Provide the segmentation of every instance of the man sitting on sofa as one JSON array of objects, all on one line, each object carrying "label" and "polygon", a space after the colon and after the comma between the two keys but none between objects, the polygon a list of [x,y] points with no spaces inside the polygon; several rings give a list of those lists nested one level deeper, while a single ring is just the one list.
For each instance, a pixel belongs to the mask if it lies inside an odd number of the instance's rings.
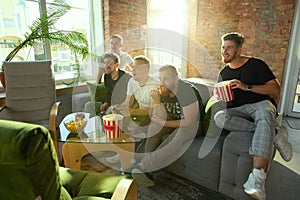
[{"label": "man sitting on sofa", "polygon": [[[272,156],[273,148],[273,141],[276,147],[285,161],[291,160],[293,151],[291,144],[287,140],[287,134],[284,128],[276,129],[276,102],[270,95],[279,95],[280,91],[280,87],[274,75],[265,62],[257,58],[241,55],[242,46],[245,38],[239,33],[229,33],[222,36],[222,48],[221,46],[222,61],[226,64],[220,72],[218,76],[218,82],[229,80],[234,93],[234,100],[227,102],[227,109],[220,110],[215,114],[214,119],[217,126],[232,131],[254,131],[251,147],[248,153],[253,156],[253,169],[244,185],[244,191],[256,199],[266,200],[265,186],[266,171]],[[275,132],[277,134],[274,139]]]},{"label": "man sitting on sofa", "polygon": [[122,103],[125,100],[126,96],[127,86],[128,82],[131,77],[129,74],[119,68],[119,66],[120,60],[118,55],[112,52],[109,52],[104,54],[105,75],[104,76],[104,84],[108,91],[104,102],[96,102],[90,101],[85,104],[85,106],[84,111],[90,113],[91,118],[92,117],[102,112],[106,112],[110,105],[114,105]]},{"label": "man sitting on sofa", "polygon": [[131,172],[133,177],[137,180],[138,183],[147,186],[151,186],[154,184],[152,176],[149,172],[163,168],[179,158],[187,149],[191,144],[197,132],[199,121],[199,107],[196,94],[191,84],[183,81],[178,77],[178,73],[175,67],[170,65],[165,65],[159,69],[160,88],[151,91],[151,96],[152,100],[151,107],[151,123],[148,129],[145,147],[145,154],[141,156],[141,160]]},{"label": "man sitting on sofa", "polygon": [[[151,102],[150,91],[158,87],[158,81],[153,77],[149,75],[150,67],[150,62],[148,58],[144,56],[135,56],[134,59],[134,63],[132,67],[132,78],[129,80],[127,88],[127,95],[126,99],[122,104],[115,107],[113,111],[114,112],[122,114],[125,118],[122,126],[127,128],[131,127],[135,132],[142,131],[146,131],[148,126],[143,126],[143,127],[136,125],[131,119],[130,115],[144,115],[146,120],[148,118],[150,105]],[[111,163],[116,163],[120,161],[118,153],[115,156],[109,157],[106,160]],[[135,100],[136,105],[132,105]],[[137,108],[135,109],[129,109],[131,108]]]}]

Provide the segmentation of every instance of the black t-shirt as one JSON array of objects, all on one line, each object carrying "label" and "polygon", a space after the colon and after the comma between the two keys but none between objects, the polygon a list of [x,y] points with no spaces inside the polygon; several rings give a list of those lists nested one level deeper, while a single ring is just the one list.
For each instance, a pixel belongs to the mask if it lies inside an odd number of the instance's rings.
[{"label": "black t-shirt", "polygon": [[111,105],[121,104],[122,103],[125,101],[127,93],[127,86],[128,82],[131,77],[129,74],[122,70],[118,69],[119,73],[118,78],[115,80],[112,79],[111,75],[107,74],[104,75],[104,84],[106,87],[108,91],[107,97],[105,102],[107,102]]},{"label": "black t-shirt", "polygon": [[163,104],[166,110],[167,114],[167,120],[176,120],[183,119],[184,117],[182,108],[193,103],[197,101],[197,98],[191,84],[183,81],[179,80],[178,90],[177,94],[173,97],[171,97],[161,96],[161,101]]},{"label": "black t-shirt", "polygon": [[[259,59],[255,58],[250,58],[244,65],[236,69],[232,69],[227,65],[221,70],[218,76],[218,82],[228,80],[237,79],[248,85],[262,85],[271,80],[276,78],[273,73],[265,62]],[[227,103],[227,107],[237,107],[246,104],[250,103],[254,103],[265,100],[269,100],[276,106],[275,100],[268,95],[257,94],[257,93],[246,91],[239,89],[234,89],[234,100]]]}]

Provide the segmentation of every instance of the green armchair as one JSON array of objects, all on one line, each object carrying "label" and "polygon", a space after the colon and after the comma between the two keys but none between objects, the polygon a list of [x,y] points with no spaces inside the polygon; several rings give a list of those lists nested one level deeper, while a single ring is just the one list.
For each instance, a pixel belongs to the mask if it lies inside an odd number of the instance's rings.
[{"label": "green armchair", "polygon": [[21,122],[5,120],[0,120],[0,199],[11,200],[21,199],[24,200],[63,200],[74,199],[78,200],[89,199],[87,200],[113,199],[117,200],[126,199],[137,199],[137,187],[136,183],[125,175],[106,174],[79,170],[73,170],[59,166],[55,150],[48,130],[42,126]]}]

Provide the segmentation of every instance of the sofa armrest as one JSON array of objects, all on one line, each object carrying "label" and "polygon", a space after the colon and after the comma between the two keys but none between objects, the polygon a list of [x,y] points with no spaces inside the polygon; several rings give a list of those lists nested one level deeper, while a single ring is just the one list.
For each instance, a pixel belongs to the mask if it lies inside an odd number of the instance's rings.
[{"label": "sofa armrest", "polygon": [[91,97],[89,93],[90,92],[83,92],[85,93],[81,93],[73,94],[72,97],[72,112],[82,112],[84,109],[85,103],[88,103],[86,102],[91,101]]},{"label": "sofa armrest", "polygon": [[59,149],[57,139],[56,133],[57,127],[57,118],[59,106],[62,103],[58,102],[55,102],[52,106],[50,111],[49,122],[49,130],[52,140],[53,143],[55,148],[58,160],[60,164],[62,163],[62,159],[60,153],[59,154]]},{"label": "sofa armrest", "polygon": [[136,200],[138,197],[137,190],[137,186],[136,182],[132,179],[123,178],[118,184],[115,190],[111,199],[114,200],[121,200],[125,199]]}]

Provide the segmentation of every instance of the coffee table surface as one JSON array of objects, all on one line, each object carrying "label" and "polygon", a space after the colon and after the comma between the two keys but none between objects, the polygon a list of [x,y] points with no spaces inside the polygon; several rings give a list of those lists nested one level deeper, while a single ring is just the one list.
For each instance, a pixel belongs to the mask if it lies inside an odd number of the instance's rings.
[{"label": "coffee table surface", "polygon": [[86,126],[81,132],[77,133],[72,133],[65,127],[64,122],[66,120],[76,114],[77,113],[73,113],[68,115],[64,118],[59,126],[60,131],[60,135],[58,137],[58,142],[79,143],[91,143],[100,144],[115,143],[113,144],[120,143],[136,143],[142,140],[142,138],[132,136],[123,132],[122,131],[121,137],[115,138],[107,138],[104,131],[102,121],[99,116],[94,116],[96,117],[89,118],[90,113],[84,113],[86,119],[88,119]]}]

